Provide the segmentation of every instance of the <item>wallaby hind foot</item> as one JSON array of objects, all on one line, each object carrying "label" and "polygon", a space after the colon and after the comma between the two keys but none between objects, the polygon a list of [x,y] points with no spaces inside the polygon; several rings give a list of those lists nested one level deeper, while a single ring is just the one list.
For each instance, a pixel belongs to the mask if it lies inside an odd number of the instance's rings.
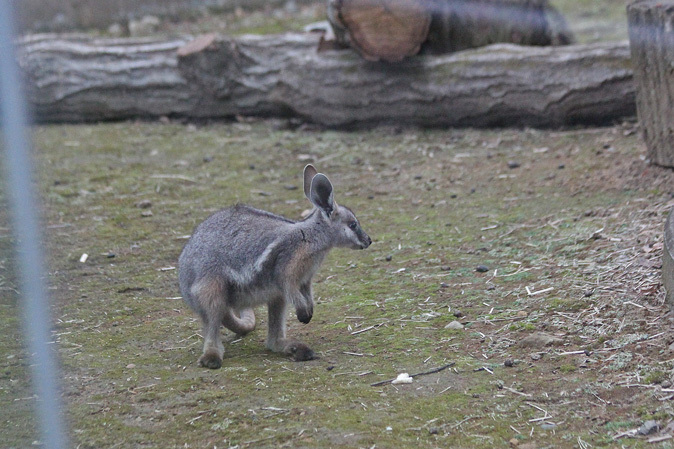
[{"label": "wallaby hind foot", "polygon": [[221,368],[222,364],[222,356],[216,351],[210,351],[204,352],[198,361],[199,365],[203,367],[213,369],[217,369]]},{"label": "wallaby hind foot", "polygon": [[312,349],[305,344],[300,342],[293,342],[287,347],[288,351],[286,353],[292,356],[293,360],[298,362],[301,361],[308,361],[313,360],[318,358],[315,354]]}]

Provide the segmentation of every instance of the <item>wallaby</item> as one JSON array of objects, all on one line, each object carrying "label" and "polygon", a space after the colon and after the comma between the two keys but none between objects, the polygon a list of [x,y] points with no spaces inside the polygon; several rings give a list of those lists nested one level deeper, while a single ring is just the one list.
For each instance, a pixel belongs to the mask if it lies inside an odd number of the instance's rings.
[{"label": "wallaby", "polygon": [[201,366],[216,369],[221,368],[224,350],[220,334],[220,324],[237,334],[244,335],[256,328],[253,307],[266,304],[268,308],[268,334],[265,345],[271,350],[291,355],[296,362],[314,359],[314,352],[305,344],[286,337],[286,311],[289,304],[294,305],[299,322],[308,323],[313,316],[312,279],[329,250],[336,246],[363,250],[371,245],[371,239],[362,229],[357,218],[351,210],[336,203],[333,197],[333,186],[327,177],[319,172],[310,164],[304,168],[304,193],[315,207],[307,218],[296,222],[275,214],[243,205],[238,205],[216,212],[196,227],[179,258],[179,281],[182,294],[187,304],[201,317],[205,339],[203,353],[199,360]]}]

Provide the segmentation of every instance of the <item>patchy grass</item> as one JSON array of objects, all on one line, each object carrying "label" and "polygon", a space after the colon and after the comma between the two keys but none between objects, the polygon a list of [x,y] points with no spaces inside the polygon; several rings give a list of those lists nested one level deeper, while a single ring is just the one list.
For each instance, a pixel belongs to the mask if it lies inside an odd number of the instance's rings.
[{"label": "patchy grass", "polygon": [[[615,446],[614,437],[655,416],[663,426],[671,416],[672,354],[667,347],[673,339],[659,281],[662,224],[672,198],[673,173],[643,163],[643,146],[631,126],[573,131],[379,130],[355,133],[310,130],[280,131],[273,121],[202,126],[146,123],[38,127],[34,131],[50,258],[50,290],[56,302],[54,333],[62,360],[65,401],[75,447],[456,447],[489,448],[533,443],[537,447]],[[223,369],[211,371],[196,366],[202,343],[199,322],[178,297],[175,265],[186,235],[212,211],[239,201],[296,218],[310,205],[301,195],[301,169],[309,159],[335,183],[337,201],[352,207],[375,242],[367,251],[334,250],[314,282],[317,304],[313,322],[303,326],[292,317],[289,332],[316,349],[321,359],[299,364],[264,349],[266,313],[258,310],[259,329],[240,341],[228,334]],[[27,358],[20,345],[5,211],[0,213],[0,286],[3,294],[0,310],[0,405],[3,410],[3,437],[8,447],[26,447],[36,438],[29,416],[33,400],[26,380]],[[423,371],[455,361],[452,369],[416,378],[412,384],[371,387],[372,382]],[[561,346],[523,347],[517,342],[537,331],[561,338]],[[646,447],[645,439],[620,439],[626,447]],[[463,330],[444,329],[454,319],[465,325]],[[83,252],[90,256],[86,264],[78,261]]]}]

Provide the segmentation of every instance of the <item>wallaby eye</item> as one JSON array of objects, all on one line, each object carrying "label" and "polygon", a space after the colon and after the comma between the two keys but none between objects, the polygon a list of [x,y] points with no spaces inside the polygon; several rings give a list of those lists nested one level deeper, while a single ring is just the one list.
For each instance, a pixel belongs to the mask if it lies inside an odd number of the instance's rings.
[{"label": "wallaby eye", "polygon": [[354,221],[350,223],[349,226],[350,229],[354,230],[356,229],[358,224],[356,223],[358,222]]}]

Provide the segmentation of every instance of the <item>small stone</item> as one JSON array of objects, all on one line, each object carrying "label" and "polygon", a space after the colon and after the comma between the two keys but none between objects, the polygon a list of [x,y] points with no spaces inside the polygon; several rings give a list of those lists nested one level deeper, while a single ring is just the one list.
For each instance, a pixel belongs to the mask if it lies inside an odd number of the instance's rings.
[{"label": "small stone", "polygon": [[393,257],[391,256],[393,255],[390,255],[386,256],[385,260],[387,261],[391,261]]},{"label": "small stone", "polygon": [[133,369],[137,366],[135,364],[131,363],[127,365],[126,368],[129,369]]},{"label": "small stone", "polygon": [[115,258],[116,256],[116,254],[111,252],[109,253],[107,253],[106,256],[108,258]]},{"label": "small stone", "polygon": [[444,282],[441,282],[440,285],[441,288],[449,288],[450,286],[450,285]]},{"label": "small stone", "polygon": [[540,348],[548,346],[559,345],[563,343],[563,339],[541,332],[536,332],[530,335],[529,335],[520,341],[518,345],[525,347]]},{"label": "small stone", "polygon": [[150,200],[144,199],[146,200],[141,200],[140,202],[136,203],[136,207],[143,209],[147,209],[151,207],[152,206],[152,202]]},{"label": "small stone", "polygon": [[670,388],[672,386],[672,382],[670,380],[666,380],[662,382],[661,385],[662,388]]},{"label": "small stone", "polygon": [[208,163],[212,161],[213,159],[213,157],[211,156],[204,156],[202,160],[203,160],[204,163]]},{"label": "small stone", "polygon": [[556,424],[554,423],[543,423],[539,426],[544,430],[552,430],[556,428]]},{"label": "small stone", "polygon": [[433,427],[429,428],[429,434],[433,435],[437,435],[439,433],[439,429],[436,427]]},{"label": "small stone", "polygon": [[464,315],[461,311],[457,310],[453,312],[453,315],[458,318],[460,318],[464,316]]},{"label": "small stone", "polygon": [[147,211],[143,211],[141,214],[142,217],[149,217],[153,216],[153,214],[151,210],[145,210]]},{"label": "small stone", "polygon": [[506,359],[504,362],[504,366],[507,367],[513,367],[515,364],[513,360],[511,359]]},{"label": "small stone", "polygon": [[464,325],[462,324],[458,321],[453,321],[451,322],[445,326],[445,329],[450,329],[459,330],[464,328]]},{"label": "small stone", "polygon": [[537,361],[541,359],[542,358],[542,354],[540,353],[532,353],[531,355],[530,353],[530,357],[533,361]]},{"label": "small stone", "polygon": [[295,185],[287,184],[289,185],[284,185],[284,189],[289,190],[289,191],[296,190],[298,187]]},{"label": "small stone", "polygon": [[414,176],[415,181],[416,180],[420,180],[422,179],[422,175],[418,175],[420,174]]},{"label": "small stone", "polygon": [[559,164],[557,168],[560,170],[564,169],[565,168],[565,164]]},{"label": "small stone", "polygon": [[586,297],[591,297],[593,295],[594,291],[593,289],[588,289],[583,292],[583,296]]},{"label": "small stone", "polygon": [[511,438],[509,441],[510,446],[513,447],[518,447],[520,441],[515,438]]},{"label": "small stone", "polygon": [[644,422],[641,427],[637,430],[637,434],[642,435],[650,435],[657,432],[659,430],[659,426],[656,421],[652,420],[651,420]]},{"label": "small stone", "polygon": [[516,161],[508,161],[507,166],[508,164],[508,168],[513,169],[518,168],[520,167],[520,163]]},{"label": "small stone", "polygon": [[450,271],[453,269],[449,266],[442,266],[441,269],[443,271]]},{"label": "small stone", "polygon": [[527,317],[528,315],[529,314],[525,311],[523,310],[519,310],[521,311],[518,311],[516,315],[519,317]]},{"label": "small stone", "polygon": [[489,268],[485,265],[484,265],[481,264],[476,267],[476,271],[482,273],[489,271]]}]

